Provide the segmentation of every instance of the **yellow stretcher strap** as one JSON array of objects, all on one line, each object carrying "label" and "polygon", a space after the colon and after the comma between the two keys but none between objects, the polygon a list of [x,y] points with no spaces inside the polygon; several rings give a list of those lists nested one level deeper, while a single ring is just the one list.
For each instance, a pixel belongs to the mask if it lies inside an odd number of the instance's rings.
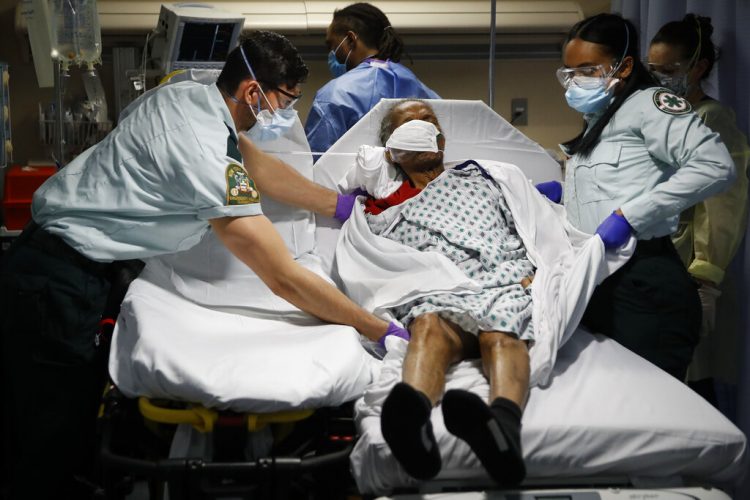
[{"label": "yellow stretcher strap", "polygon": [[201,406],[197,406],[185,409],[170,409],[161,407],[154,404],[147,398],[139,397],[139,410],[144,417],[155,422],[171,424],[190,424],[200,432],[211,432],[215,423],[218,418],[218,412],[207,409]]},{"label": "yellow stretcher strap", "polygon": [[313,414],[314,410],[295,410],[291,411],[260,414],[247,414],[247,424],[249,432],[254,432],[259,430],[269,424],[280,423],[288,423],[295,422],[306,419]]},{"label": "yellow stretcher strap", "polygon": [[173,71],[166,75],[160,80],[159,85],[161,85],[165,83],[170,81],[172,77],[178,74],[184,73],[186,70],[182,69],[178,69]]},{"label": "yellow stretcher strap", "polygon": [[[219,418],[219,412],[197,405],[183,409],[171,409],[158,406],[146,397],[139,397],[139,410],[144,417],[155,422],[170,424],[190,424],[200,432],[211,432]],[[250,432],[258,431],[269,424],[294,422],[307,419],[315,410],[295,410],[291,411],[259,414],[246,414],[247,427]]]}]

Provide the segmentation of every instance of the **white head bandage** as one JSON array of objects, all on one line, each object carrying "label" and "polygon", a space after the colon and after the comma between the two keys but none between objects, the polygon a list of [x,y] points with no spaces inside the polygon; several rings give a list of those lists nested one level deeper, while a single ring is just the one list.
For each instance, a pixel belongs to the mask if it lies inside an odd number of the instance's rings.
[{"label": "white head bandage", "polygon": [[421,151],[438,152],[437,137],[440,133],[434,124],[421,120],[413,120],[407,122],[395,129],[386,143],[387,149],[395,149],[405,151]]}]

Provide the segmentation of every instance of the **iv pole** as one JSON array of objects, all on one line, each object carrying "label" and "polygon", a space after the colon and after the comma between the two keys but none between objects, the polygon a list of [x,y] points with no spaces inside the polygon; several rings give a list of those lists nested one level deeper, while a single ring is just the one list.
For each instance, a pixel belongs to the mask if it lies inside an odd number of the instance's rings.
[{"label": "iv pole", "polygon": [[494,90],[495,68],[496,31],[496,0],[491,0],[491,15],[489,57],[489,107],[494,109]]},{"label": "iv pole", "polygon": [[54,61],[54,84],[56,100],[55,109],[55,130],[54,134],[55,138],[56,162],[59,170],[65,166],[65,147],[66,143],[64,135],[64,115],[63,108],[64,86],[64,79],[62,62],[56,57]]}]

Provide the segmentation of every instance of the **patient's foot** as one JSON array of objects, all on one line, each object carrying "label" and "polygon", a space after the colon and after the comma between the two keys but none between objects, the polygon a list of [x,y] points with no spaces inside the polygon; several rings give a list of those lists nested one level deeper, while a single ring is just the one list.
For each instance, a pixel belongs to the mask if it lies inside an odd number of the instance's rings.
[{"label": "patient's foot", "polygon": [[462,390],[450,390],[445,393],[442,402],[442,409],[447,430],[467,442],[479,459],[489,474],[496,482],[505,487],[518,485],[525,477],[525,467],[521,450],[520,434],[521,424],[521,411],[517,404],[506,398],[497,398],[489,407],[478,395]]},{"label": "patient's foot", "polygon": [[422,480],[432,478],[441,470],[441,460],[439,450],[434,436],[430,418],[432,404],[426,395],[405,383],[401,382],[394,386],[383,405],[381,417],[381,430],[384,438],[396,458],[409,475]]}]

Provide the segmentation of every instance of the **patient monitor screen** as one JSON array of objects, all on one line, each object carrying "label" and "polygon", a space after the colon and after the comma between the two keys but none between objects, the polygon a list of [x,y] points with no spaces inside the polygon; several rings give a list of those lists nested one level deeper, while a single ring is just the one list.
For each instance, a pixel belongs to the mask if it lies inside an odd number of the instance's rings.
[{"label": "patient monitor screen", "polygon": [[225,61],[229,52],[233,33],[236,23],[185,23],[183,28],[176,61],[183,62],[221,62]]}]

